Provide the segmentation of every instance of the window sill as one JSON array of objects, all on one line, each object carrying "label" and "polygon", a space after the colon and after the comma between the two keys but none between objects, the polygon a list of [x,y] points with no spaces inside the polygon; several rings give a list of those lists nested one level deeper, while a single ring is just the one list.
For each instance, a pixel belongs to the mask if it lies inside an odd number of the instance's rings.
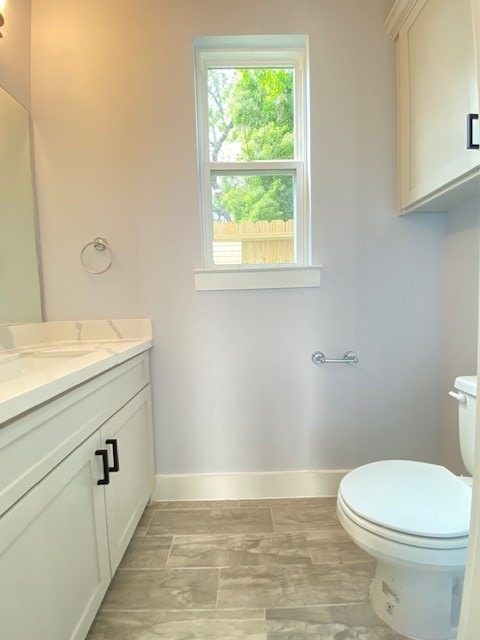
[{"label": "window sill", "polygon": [[321,266],[311,266],[305,267],[293,266],[289,267],[230,268],[226,269],[221,268],[199,269],[194,271],[196,291],[243,290],[289,288],[319,287]]}]

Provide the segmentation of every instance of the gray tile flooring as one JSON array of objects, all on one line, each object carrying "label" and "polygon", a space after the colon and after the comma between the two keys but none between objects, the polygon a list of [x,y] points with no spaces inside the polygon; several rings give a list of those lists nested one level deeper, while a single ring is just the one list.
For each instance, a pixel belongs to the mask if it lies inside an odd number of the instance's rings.
[{"label": "gray tile flooring", "polygon": [[404,640],[401,636],[382,623],[373,612],[368,602],[368,590],[374,571],[373,560],[352,543],[337,521],[334,498],[235,501],[157,502],[147,508],[94,621],[87,640],[367,640]]}]

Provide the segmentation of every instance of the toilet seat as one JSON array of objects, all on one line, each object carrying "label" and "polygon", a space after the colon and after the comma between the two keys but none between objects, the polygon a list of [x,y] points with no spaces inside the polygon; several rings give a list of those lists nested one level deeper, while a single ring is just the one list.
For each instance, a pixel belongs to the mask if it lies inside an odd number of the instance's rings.
[{"label": "toilet seat", "polygon": [[[339,503],[348,518],[363,528],[379,535],[403,544],[431,548],[456,548],[466,545],[469,530],[471,495],[471,488],[444,467],[427,463],[401,460],[388,460],[365,465],[350,472],[341,481],[339,491]],[[434,539],[440,539],[439,546]]]},{"label": "toilet seat", "polygon": [[352,524],[357,526],[370,533],[385,539],[391,542],[412,547],[435,550],[466,549],[468,542],[468,535],[455,537],[432,537],[413,535],[382,526],[363,518],[349,508],[339,492],[337,499],[337,510],[341,512]]}]

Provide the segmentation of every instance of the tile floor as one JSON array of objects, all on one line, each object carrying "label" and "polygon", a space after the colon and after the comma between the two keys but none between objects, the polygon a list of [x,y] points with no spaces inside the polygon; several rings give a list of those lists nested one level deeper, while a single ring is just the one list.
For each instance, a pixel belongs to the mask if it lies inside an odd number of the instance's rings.
[{"label": "tile floor", "polygon": [[88,636],[87,640],[392,640],[404,639],[378,619],[368,604],[368,590],[374,569],[371,559],[351,542],[338,522],[333,498],[208,502],[158,502],[146,508],[135,535],[116,573]]}]

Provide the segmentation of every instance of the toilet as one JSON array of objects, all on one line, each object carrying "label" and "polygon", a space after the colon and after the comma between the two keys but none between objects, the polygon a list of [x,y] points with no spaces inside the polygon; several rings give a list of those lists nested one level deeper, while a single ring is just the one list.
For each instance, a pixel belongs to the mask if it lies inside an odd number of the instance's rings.
[{"label": "toilet", "polygon": [[[471,496],[471,478],[458,477],[442,466],[409,460],[387,460],[364,465],[348,473],[341,481],[337,499],[337,513],[340,522],[353,541],[361,548],[377,560],[376,572],[370,590],[370,601],[377,615],[388,625],[399,633],[416,640],[452,640],[456,638],[460,610],[469,531]],[[477,384],[477,376],[466,376],[455,379],[455,391],[449,392],[458,402],[460,443],[462,458],[469,473],[473,473]]]}]

